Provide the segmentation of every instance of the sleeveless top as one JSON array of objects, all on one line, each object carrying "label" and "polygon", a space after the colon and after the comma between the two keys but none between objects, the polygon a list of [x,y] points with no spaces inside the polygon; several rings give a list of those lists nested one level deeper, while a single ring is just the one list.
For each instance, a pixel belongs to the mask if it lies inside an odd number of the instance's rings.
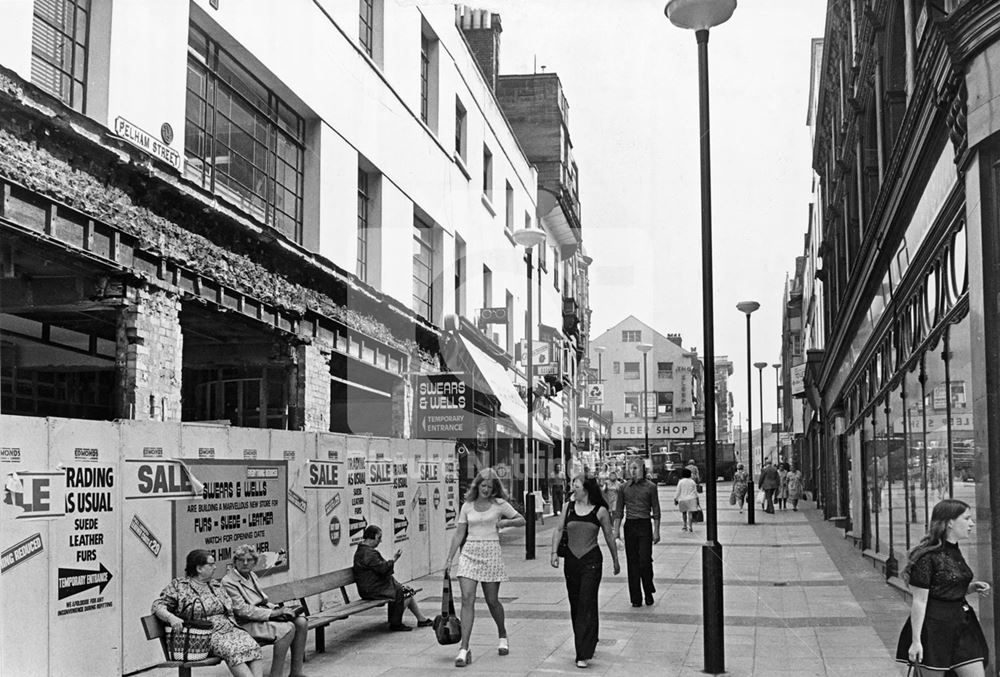
[{"label": "sleeveless top", "polygon": [[564,523],[568,538],[569,549],[578,560],[594,548],[598,547],[597,537],[601,529],[601,525],[597,515],[599,508],[592,505],[592,510],[584,515],[577,515],[575,511],[575,501],[570,501],[566,511]]}]

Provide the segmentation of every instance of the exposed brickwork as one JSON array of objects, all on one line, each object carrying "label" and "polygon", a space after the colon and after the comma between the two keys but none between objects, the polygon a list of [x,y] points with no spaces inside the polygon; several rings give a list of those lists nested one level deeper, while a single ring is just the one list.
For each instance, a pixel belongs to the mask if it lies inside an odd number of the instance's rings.
[{"label": "exposed brickwork", "polygon": [[123,419],[181,421],[181,381],[183,350],[183,340],[179,318],[180,302],[176,295],[153,288],[132,289],[130,303],[122,308],[118,313],[116,365],[119,382],[118,416]]},{"label": "exposed brickwork", "polygon": [[413,389],[411,380],[407,378],[399,381],[393,386],[392,393],[392,437],[410,438],[412,434],[411,427],[412,423]]},{"label": "exposed brickwork", "polygon": [[300,414],[297,422],[299,429],[314,431],[329,431],[331,423],[331,393],[330,364],[331,348],[315,338],[312,342],[299,345],[295,350],[297,363],[295,397],[295,408]]}]

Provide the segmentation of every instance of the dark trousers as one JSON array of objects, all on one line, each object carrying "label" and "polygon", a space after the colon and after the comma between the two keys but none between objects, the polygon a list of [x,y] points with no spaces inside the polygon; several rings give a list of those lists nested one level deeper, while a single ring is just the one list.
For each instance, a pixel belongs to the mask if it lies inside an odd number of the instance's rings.
[{"label": "dark trousers", "polygon": [[402,624],[403,614],[406,607],[405,601],[407,597],[407,590],[400,584],[396,583],[396,596],[387,606],[388,621],[391,626],[397,626]]},{"label": "dark trousers", "polygon": [[652,525],[650,519],[626,519],[624,523],[624,537],[627,566],[629,593],[632,604],[642,604],[644,593],[647,598],[656,592],[653,583],[652,552]]},{"label": "dark trousers", "polygon": [[553,505],[553,513],[559,515],[564,501],[564,494],[562,484],[556,484],[551,487],[551,501]]},{"label": "dark trousers", "polygon": [[774,513],[774,496],[777,488],[769,488],[764,490],[765,494],[765,504],[764,508],[765,512],[770,513]]},{"label": "dark trousers", "polygon": [[593,656],[598,640],[599,625],[598,608],[598,592],[603,570],[603,557],[599,547],[594,547],[578,559],[571,553],[565,557],[565,577],[575,641],[576,660],[590,660]]}]

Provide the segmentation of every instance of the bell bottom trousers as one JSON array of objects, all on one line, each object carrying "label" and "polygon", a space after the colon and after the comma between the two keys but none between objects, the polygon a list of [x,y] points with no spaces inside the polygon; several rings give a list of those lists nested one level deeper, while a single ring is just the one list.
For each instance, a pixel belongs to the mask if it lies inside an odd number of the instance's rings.
[{"label": "bell bottom trousers", "polygon": [[624,523],[624,538],[629,592],[631,603],[637,605],[643,603],[644,595],[650,598],[655,591],[653,581],[652,550],[652,525],[650,519],[626,519]]},{"label": "bell bottom trousers", "polygon": [[603,570],[603,558],[599,547],[595,547],[579,558],[570,553],[565,558],[565,577],[575,641],[576,660],[590,660],[593,656],[598,640],[599,623],[598,612],[598,592]]}]

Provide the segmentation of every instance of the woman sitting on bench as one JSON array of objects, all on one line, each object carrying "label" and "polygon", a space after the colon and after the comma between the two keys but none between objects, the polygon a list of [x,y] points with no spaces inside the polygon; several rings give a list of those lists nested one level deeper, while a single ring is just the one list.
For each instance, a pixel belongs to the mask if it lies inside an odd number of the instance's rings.
[{"label": "woman sitting on bench", "polygon": [[166,586],[152,605],[152,613],[175,632],[183,631],[184,621],[206,620],[212,623],[213,631],[210,640],[210,654],[223,659],[235,677],[262,677],[262,652],[257,642],[237,625],[237,618],[247,621],[261,621],[284,618],[287,612],[235,603],[225,591],[221,583],[214,578],[216,563],[214,555],[209,550],[197,549],[187,553],[185,570],[186,576],[175,579]]},{"label": "woman sitting on bench", "polygon": [[[296,615],[292,621],[279,621],[273,620],[242,623],[240,627],[246,631],[257,641],[263,643],[273,643],[273,650],[270,677],[281,677],[289,647],[292,652],[290,677],[305,677],[302,670],[308,631],[306,615]],[[241,545],[234,550],[231,568],[222,579],[223,586],[235,604],[243,603],[252,606],[272,609],[277,607],[269,603],[267,595],[263,591],[254,570],[258,563],[259,555],[251,545]]]}]

